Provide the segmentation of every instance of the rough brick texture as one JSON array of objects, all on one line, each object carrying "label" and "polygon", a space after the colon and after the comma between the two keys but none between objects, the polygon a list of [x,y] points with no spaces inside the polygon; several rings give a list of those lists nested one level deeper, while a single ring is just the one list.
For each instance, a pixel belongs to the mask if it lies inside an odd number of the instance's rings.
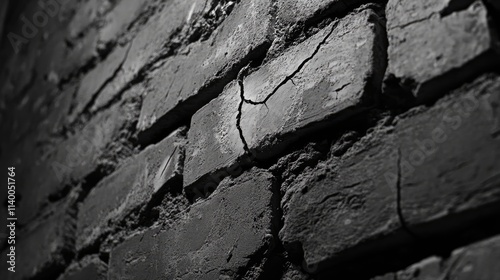
[{"label": "rough brick texture", "polygon": [[57,280],[86,280],[90,279],[101,280],[107,279],[107,267],[105,263],[100,260],[95,256],[93,256],[84,258],[81,262],[71,265],[64,274],[60,276]]},{"label": "rough brick texture", "polygon": [[87,198],[79,208],[79,213],[77,223],[77,248],[92,245],[92,243],[109,229],[110,224],[119,222],[137,208],[143,206],[163,187],[175,187],[168,184],[175,184],[175,180],[179,180],[182,172],[183,148],[184,141],[180,131],[177,131],[156,145],[149,147],[141,153],[124,162],[116,171],[105,179],[90,192]]},{"label": "rough brick texture", "polygon": [[[139,122],[139,129],[144,132],[155,126],[167,127],[182,116],[184,110],[190,110],[197,103],[205,101],[213,97],[220,88],[220,83],[227,79],[228,74],[232,72],[234,77],[235,68],[247,62],[251,57],[255,57],[265,44],[269,44],[271,28],[271,1],[265,0],[253,0],[242,2],[214,33],[214,37],[202,43],[190,45],[188,55],[179,55],[167,60],[165,66],[152,74],[151,88],[144,101]],[[186,76],[190,77],[189,81],[184,80]]]},{"label": "rough brick texture", "polygon": [[[410,235],[402,229],[407,229],[422,238],[432,235],[448,234],[453,229],[467,226],[474,222],[466,213],[472,209],[494,207],[498,212],[500,196],[497,155],[500,145],[492,133],[498,117],[484,112],[492,112],[497,105],[500,86],[500,77],[483,77],[473,83],[454,92],[455,98],[440,101],[429,109],[411,113],[396,120],[395,125],[378,127],[372,132],[361,139],[341,158],[334,156],[318,164],[316,168],[305,171],[283,186],[285,194],[282,202],[285,216],[284,226],[280,233],[286,246],[296,246],[300,244],[304,251],[305,262],[310,266],[320,265],[327,260],[333,262],[351,255],[360,254],[355,245],[377,241],[371,246],[367,246],[364,250],[378,250],[378,246],[396,246],[409,241]],[[451,152],[459,149],[467,146],[469,150],[455,154]],[[457,167],[449,169],[450,161]]]},{"label": "rough brick texture", "polygon": [[[173,279],[209,279],[234,278],[237,273],[250,267],[254,258],[262,258],[273,240],[273,211],[272,190],[274,182],[271,175],[259,170],[254,170],[244,174],[238,179],[224,181],[215,193],[208,200],[194,204],[184,221],[172,228],[164,231],[160,228],[152,228],[129,239],[112,251],[111,256],[110,279],[145,279],[149,278],[158,279],[162,278]],[[168,251],[162,250],[163,246],[169,246]]]},{"label": "rough brick texture", "polygon": [[475,279],[479,280],[494,279],[498,278],[500,271],[495,262],[500,256],[500,239],[496,237],[466,247],[460,248],[452,252],[451,256],[445,258],[433,257],[426,259],[399,272],[375,278],[376,280],[391,279],[414,280],[427,279],[432,280],[437,279]]},{"label": "rough brick texture", "polygon": [[[0,193],[0,221],[15,224],[15,231],[0,226],[1,279],[39,280],[44,279],[280,279],[284,280],[343,279],[365,280],[376,279],[500,279],[497,265],[500,230],[498,219],[500,212],[500,6],[496,0],[139,0],[2,0],[0,6],[0,160],[4,183]],[[5,170],[15,166],[15,176]]]},{"label": "rough brick texture", "polygon": [[221,95],[195,114],[192,120],[186,164],[185,186],[189,186],[205,175],[231,166],[249,150],[263,152],[267,158],[276,150],[278,145],[286,141],[284,136],[293,131],[296,134],[289,138],[301,136],[296,132],[303,131],[312,124],[348,114],[363,106],[363,100],[373,98],[382,74],[377,71],[383,67],[383,62],[377,59],[383,46],[380,36],[380,28],[377,16],[371,10],[365,10],[330,25],[301,44],[292,48],[281,56],[270,62],[240,82],[232,82]]},{"label": "rough brick texture", "polygon": [[[389,2],[387,6],[387,23],[389,43],[389,64],[387,73],[391,80],[397,80],[401,87],[411,91],[419,99],[429,99],[434,94],[438,94],[449,84],[457,84],[457,78],[466,79],[491,65],[499,65],[497,34],[495,29],[488,20],[487,9],[481,1],[476,1],[467,6],[457,2],[473,2],[471,1],[426,1],[416,4],[411,1],[401,1],[395,0]],[[467,71],[454,71],[461,66],[467,66]],[[410,18],[403,18],[400,14],[410,14]],[[451,36],[440,36],[436,34],[448,34]]]}]

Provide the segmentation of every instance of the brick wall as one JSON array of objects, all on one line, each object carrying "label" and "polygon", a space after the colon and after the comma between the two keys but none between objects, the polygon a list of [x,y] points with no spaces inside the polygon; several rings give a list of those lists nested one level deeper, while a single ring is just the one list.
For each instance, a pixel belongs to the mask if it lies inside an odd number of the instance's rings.
[{"label": "brick wall", "polygon": [[[383,0],[379,1],[303,0],[44,0],[38,1],[5,1],[0,4],[1,67],[0,78],[1,164],[3,175],[8,167],[15,167],[16,216],[15,274],[7,270],[10,248],[5,228],[1,232],[1,279],[361,279],[437,280],[442,279],[499,279],[500,239],[500,53],[500,6],[496,0]],[[7,188],[0,190],[2,223],[7,222]]]}]

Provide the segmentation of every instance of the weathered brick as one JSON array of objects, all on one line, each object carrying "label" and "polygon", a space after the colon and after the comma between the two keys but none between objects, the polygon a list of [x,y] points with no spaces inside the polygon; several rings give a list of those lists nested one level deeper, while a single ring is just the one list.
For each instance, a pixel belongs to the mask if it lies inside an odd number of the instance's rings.
[{"label": "weathered brick", "polygon": [[[401,211],[411,230],[421,236],[433,234],[436,228],[444,227],[441,221],[451,215],[479,208],[497,204],[500,199],[500,190],[497,186],[500,182],[500,143],[498,138],[500,118],[498,107],[500,103],[500,77],[486,77],[458,91],[461,95],[458,100],[447,100],[437,105],[427,114],[414,118],[408,118],[400,121],[398,133],[401,168],[400,180],[401,190]],[[465,226],[470,222],[476,220],[476,215],[468,218],[464,216],[456,223],[448,226],[455,227]]]},{"label": "weathered brick", "polygon": [[118,47],[102,62],[82,79],[74,102],[76,106],[73,113],[77,115],[83,112],[92,100],[93,101],[100,92],[119,72],[127,56],[129,46],[127,45],[122,47]]},{"label": "weathered brick", "polygon": [[377,280],[388,279],[413,280],[430,280],[449,279],[464,280],[468,279],[483,280],[497,279],[500,274],[500,269],[497,262],[500,257],[500,237],[496,237],[453,251],[450,257],[445,259],[437,257],[431,257],[411,266],[400,272],[388,274],[383,277],[376,278]]},{"label": "weathered brick", "polygon": [[166,2],[163,8],[163,12],[155,14],[141,30],[135,38],[131,48],[130,57],[125,64],[125,68],[132,72],[136,73],[154,57],[160,54],[166,43],[170,40],[177,30],[190,21],[192,16],[197,16],[204,11],[206,1],[198,0],[192,2],[188,2],[180,0]]},{"label": "weathered brick", "polygon": [[99,258],[95,257],[87,257],[78,263],[71,265],[64,274],[57,278],[59,280],[88,280],[92,279],[99,280],[103,280],[107,279],[107,265],[100,260]]},{"label": "weathered brick", "polygon": [[442,14],[446,12],[450,13],[461,9],[465,9],[471,5],[475,0],[444,0],[432,1],[428,0],[422,1],[410,1],[406,0],[400,1],[394,1],[390,0],[388,4],[386,12],[388,17],[387,28],[390,30],[396,28],[402,28],[418,22],[422,22],[436,15]]},{"label": "weathered brick", "polygon": [[[211,38],[207,41],[191,44],[189,53],[185,55],[180,54],[168,60],[163,67],[151,74],[151,80],[150,92],[146,95],[139,120],[139,129],[144,132],[156,125],[157,129],[171,125],[181,118],[186,117],[186,111],[194,111],[214,97],[220,92],[216,88],[222,89],[223,84],[230,80],[229,75],[236,76],[236,68],[246,62],[266,45],[270,44],[271,28],[271,1],[266,0],[241,1],[215,31]],[[184,77],[190,77],[188,82]]]},{"label": "weathered brick", "polygon": [[151,1],[152,0],[121,0],[106,16],[105,21],[105,25],[100,29],[99,34],[99,42],[105,45],[116,41],[122,33],[126,31],[129,26],[137,19],[140,14]]},{"label": "weathered brick", "polygon": [[[388,54],[389,62],[387,73],[387,85],[398,88],[400,87],[411,92],[419,100],[427,100],[466,80],[500,62],[498,52],[495,31],[489,26],[487,10],[479,0],[468,6],[473,1],[453,1],[449,0],[435,1],[389,1],[387,8],[387,20],[389,44]],[[401,95],[401,91],[395,91],[394,95]]]},{"label": "weathered brick", "polygon": [[277,0],[277,19],[280,24],[291,25],[300,22],[304,22],[313,19],[317,20],[330,13],[341,13],[348,9],[353,7],[363,1],[356,0],[352,1],[330,0],[325,1],[323,0]]},{"label": "weathered brick", "polygon": [[[306,269],[314,273],[325,268],[324,261],[332,260],[331,264],[337,264],[339,260],[346,261],[381,248],[388,249],[409,240],[407,234],[400,232],[401,226],[397,213],[397,191],[395,187],[387,184],[384,177],[380,175],[387,170],[397,170],[397,163],[390,160],[396,139],[387,129],[381,129],[354,145],[341,159],[333,157],[319,164],[316,168],[304,171],[295,179],[282,187],[285,194],[282,201],[284,225],[280,233],[281,239],[290,252],[300,255],[300,248],[303,249]],[[367,249],[351,249],[364,244],[369,244],[370,240],[376,240],[375,246]]]},{"label": "weathered brick", "polygon": [[131,43],[129,54],[116,78],[107,85],[97,97],[94,108],[94,110],[107,103],[111,100],[136,77],[145,66],[152,62],[166,50],[165,46],[172,41],[179,30],[180,30],[192,20],[202,14],[207,7],[204,0],[189,1],[179,0],[165,2],[163,7],[162,12],[154,14],[148,21],[138,32]]},{"label": "weathered brick", "polygon": [[[353,14],[327,27],[303,43],[292,48],[281,56],[271,61],[244,79],[244,98],[252,102],[244,102],[240,110],[241,94],[237,81],[229,84],[221,95],[193,115],[189,137],[184,185],[189,186],[204,176],[235,164],[245,153],[245,142],[250,150],[257,152],[258,156],[269,157],[277,152],[296,137],[300,137],[315,123],[348,116],[368,104],[374,92],[378,92],[383,74],[379,71],[385,63],[377,58],[384,47],[377,16],[370,10],[364,10],[357,14]],[[239,125],[244,139],[240,138]],[[282,140],[287,134],[287,142]]]},{"label": "weathered brick", "polygon": [[185,220],[165,231],[156,228],[152,228],[143,233],[134,236],[115,248],[111,253],[109,272],[109,279],[164,279],[231,279],[236,278],[239,269],[245,268],[253,257],[268,249],[272,238],[272,230],[273,208],[272,195],[273,177],[266,172],[255,169],[232,181],[226,180],[208,200],[196,202],[191,208]]},{"label": "weathered brick", "polygon": [[[18,209],[20,220],[24,223],[28,222],[38,214],[41,207],[48,203],[51,196],[57,196],[69,186],[79,183],[92,173],[97,171],[101,165],[106,165],[108,161],[118,160],[121,154],[127,151],[118,151],[111,149],[113,145],[124,141],[122,133],[130,126],[136,117],[129,101],[124,101],[114,105],[108,110],[97,115],[80,130],[55,146],[43,160],[33,162],[20,183],[21,190],[24,194]],[[133,88],[127,93],[133,95],[138,88]]]},{"label": "weathered brick", "polygon": [[42,138],[48,135],[53,135],[54,132],[60,131],[63,126],[68,123],[68,115],[70,111],[74,95],[77,89],[76,85],[69,85],[62,90],[57,93],[50,105],[46,105],[42,110],[44,110],[47,112],[46,117],[43,117],[40,124],[37,128],[37,132],[40,138]]},{"label": "weathered brick", "polygon": [[68,203],[62,203],[53,209],[57,209],[47,217],[43,218],[20,231],[16,227],[17,235],[16,234],[15,254],[16,262],[15,273],[7,272],[6,268],[7,254],[6,249],[2,253],[1,259],[3,266],[2,276],[5,271],[6,276],[1,278],[6,280],[23,279],[31,279],[35,275],[41,279],[52,279],[56,277],[58,271],[63,270],[73,252],[74,238],[74,231],[75,225],[72,210],[68,209]]},{"label": "weathered brick", "polygon": [[73,73],[82,66],[90,64],[91,61],[95,60],[98,55],[97,53],[98,39],[98,33],[94,28],[88,31],[83,38],[77,41],[73,47],[65,52],[64,63],[58,64],[57,73],[59,73],[62,78],[66,78]]},{"label": "weathered brick", "polygon": [[79,249],[89,245],[109,229],[110,225],[115,224],[139,207],[145,206],[152,196],[163,187],[167,187],[174,181],[181,180],[183,163],[184,138],[181,130],[177,130],[157,145],[151,146],[136,156],[131,158],[112,174],[99,183],[90,193],[79,209],[76,247]]},{"label": "weathered brick", "polygon": [[87,0],[80,4],[76,9],[76,13],[69,24],[68,28],[69,30],[69,34],[71,37],[75,37],[86,31],[92,24],[98,20],[101,15],[111,8],[111,4],[108,0],[104,1],[94,0]]},{"label": "weathered brick", "polygon": [[499,211],[500,191],[498,187],[498,159],[500,151],[498,136],[500,115],[498,111],[500,84],[500,76],[486,75],[454,92],[428,109],[421,108],[402,116],[394,122],[393,126],[379,126],[355,144],[341,158],[331,157],[299,175],[285,186],[283,202],[284,224],[280,234],[285,245],[293,250],[300,245],[303,250],[306,265],[322,270],[323,265],[342,262],[379,250],[389,250],[412,240],[405,234],[399,234],[402,225],[400,220],[404,219],[405,227],[418,236],[426,238],[438,238],[474,224],[478,219],[490,217]]}]

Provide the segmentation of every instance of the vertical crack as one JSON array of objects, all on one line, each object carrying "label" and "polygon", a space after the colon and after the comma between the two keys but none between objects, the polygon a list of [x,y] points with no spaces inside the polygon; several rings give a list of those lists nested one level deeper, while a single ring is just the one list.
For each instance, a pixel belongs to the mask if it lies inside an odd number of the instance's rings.
[{"label": "vertical crack", "polygon": [[243,79],[246,74],[247,76],[248,70],[249,72],[251,61],[247,66],[243,67],[239,72],[237,77],[237,81],[240,89],[240,101],[238,107],[238,112],[236,121],[236,125],[239,132],[239,135],[244,147],[245,152],[250,154],[250,150],[249,149],[248,144],[244,136],[243,131],[241,126],[242,110],[243,104],[245,103],[244,92],[244,86]]},{"label": "vertical crack", "polygon": [[396,193],[397,196],[396,200],[397,206],[397,214],[400,222],[403,229],[415,239],[419,239],[418,235],[411,231],[404,217],[401,204],[402,202],[402,194],[401,196],[402,186],[401,161],[402,157],[401,148],[398,147],[397,169]]},{"label": "vertical crack", "polygon": [[240,101],[238,107],[238,111],[236,123],[236,126],[239,132],[239,135],[244,147],[245,153],[251,153],[247,142],[244,136],[241,124],[242,112],[242,108],[245,103],[255,105],[266,105],[267,101],[283,86],[289,81],[293,81],[294,76],[301,72],[305,65],[314,58],[321,48],[327,41],[333,33],[339,22],[340,21],[336,21],[333,25],[328,33],[316,47],[313,53],[303,61],[301,63],[291,74],[286,76],[273,90],[270,94],[266,96],[263,100],[259,101],[250,100],[245,98],[245,92],[243,80],[248,73],[250,68],[251,62],[240,70],[237,76],[237,80],[240,90]]}]

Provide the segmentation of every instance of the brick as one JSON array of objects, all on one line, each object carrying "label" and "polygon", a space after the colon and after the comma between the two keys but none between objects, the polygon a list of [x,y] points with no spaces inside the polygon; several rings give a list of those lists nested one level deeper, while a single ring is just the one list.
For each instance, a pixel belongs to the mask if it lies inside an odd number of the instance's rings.
[{"label": "brick", "polygon": [[[288,50],[281,56],[271,61],[244,79],[244,98],[259,104],[243,103],[241,110],[241,130],[249,150],[256,153],[258,157],[271,157],[290,142],[312,129],[321,127],[317,123],[343,118],[354,113],[370,102],[373,92],[378,92],[383,74],[376,70],[382,68],[383,62],[377,59],[384,46],[377,17],[371,10],[365,10],[357,14],[353,14],[327,27],[303,43]],[[221,96],[211,102],[196,113],[192,118],[186,164],[185,186],[189,186],[208,174],[214,173],[237,163],[245,153],[245,147],[239,133],[237,120],[241,98],[239,85],[234,82],[227,86]],[[287,141],[282,141],[286,136]]]},{"label": "brick", "polygon": [[[109,168],[108,162],[116,161],[127,151],[112,149],[114,145],[119,145],[127,139],[123,137],[123,131],[127,129],[136,117],[129,101],[124,101],[113,106],[108,110],[97,115],[92,119],[80,130],[55,146],[43,160],[31,162],[30,168],[21,179],[20,185],[24,194],[18,210],[19,219],[25,223],[31,220],[38,214],[40,209],[49,202],[49,197],[61,195],[67,187],[80,182],[104,165]],[[128,94],[133,94],[139,88],[132,88]]]},{"label": "brick", "polygon": [[132,24],[145,9],[146,6],[153,1],[149,0],[122,0],[106,15],[105,20],[105,25],[100,29],[99,34],[99,39],[100,43],[106,45],[110,43],[115,42],[123,32],[127,31],[128,27]]},{"label": "brick", "polygon": [[[457,85],[462,81],[474,77],[477,73],[499,64],[496,45],[495,32],[489,25],[487,11],[482,2],[477,1],[467,7],[463,4],[468,4],[472,1],[410,1],[389,1],[386,9],[388,30],[389,46],[388,53],[389,63],[387,71],[387,84],[391,87],[401,87],[410,92],[420,101],[426,101]],[[401,91],[396,91],[391,94],[401,95]]]},{"label": "brick", "polygon": [[155,228],[151,228],[142,233],[136,235],[114,248],[111,254],[109,272],[109,279],[143,279],[147,278],[160,279],[234,279],[239,270],[249,265],[253,256],[269,248],[269,243],[272,238],[272,230],[273,208],[272,196],[273,176],[263,171],[255,169],[232,181],[226,180],[208,200],[199,201],[192,206],[185,220],[165,231]]},{"label": "brick", "polygon": [[40,277],[39,279],[55,279],[58,270],[63,270],[68,263],[69,257],[73,254],[74,236],[74,222],[72,210],[68,208],[68,203],[62,203],[53,208],[56,209],[50,216],[43,218],[20,231],[16,227],[16,245],[15,243],[16,263],[16,273],[7,272],[6,267],[7,250],[2,252],[1,259],[4,268],[2,274],[6,271],[6,276],[1,279],[11,280],[16,279],[31,279],[35,276]]},{"label": "brick", "polygon": [[[476,243],[453,251],[450,257],[446,259],[438,257],[430,257],[399,272],[386,275],[386,279],[415,280],[430,280],[449,279],[464,280],[469,279],[482,280],[497,279],[500,274],[500,268],[496,265],[496,261],[500,258],[500,237],[494,237],[487,240]],[[383,278],[375,278],[378,279],[385,279]]]},{"label": "brick", "polygon": [[[500,77],[494,76],[480,79],[460,90],[460,98],[456,100],[447,100],[437,105],[426,115],[416,118],[409,118],[401,121],[402,128],[399,132],[401,168],[401,210],[404,218],[414,232],[421,236],[432,235],[436,228],[445,227],[441,221],[452,214],[456,214],[497,204],[500,199],[500,190],[497,186],[500,182],[500,164],[497,160],[500,156],[500,143],[498,137],[500,118],[498,110],[500,86]],[[474,215],[470,217],[463,216],[449,227],[462,227],[478,219]]]},{"label": "brick", "polygon": [[205,1],[199,0],[192,2],[188,2],[180,0],[176,0],[165,3],[163,10],[164,12],[155,14],[141,30],[135,38],[132,45],[130,59],[125,63],[125,67],[131,71],[136,73],[153,58],[160,54],[166,43],[171,39],[175,32],[189,22],[191,16],[197,16],[203,12],[205,7]]},{"label": "brick", "polygon": [[47,115],[42,119],[40,124],[37,129],[37,133],[43,137],[60,131],[62,127],[68,123],[68,114],[69,114],[74,96],[77,89],[76,85],[69,85],[62,90],[58,92],[54,99],[52,104],[45,107],[42,109],[47,111]]},{"label": "brick", "polygon": [[199,16],[205,12],[207,2],[203,0],[190,1],[177,0],[165,2],[162,11],[151,17],[148,21],[138,32],[131,43],[129,54],[123,65],[122,70],[118,73],[116,78],[107,85],[98,96],[95,103],[94,110],[107,103],[111,100],[134,79],[135,79],[142,69],[157,58],[161,56],[166,47],[175,37],[178,31],[182,29],[185,25],[189,24],[191,19]]},{"label": "brick", "polygon": [[76,13],[69,24],[68,28],[69,30],[69,35],[72,37],[76,37],[91,27],[91,25],[97,21],[103,13],[110,9],[111,4],[109,1],[87,0],[80,4],[76,9]]},{"label": "brick", "polygon": [[343,12],[349,8],[351,8],[363,1],[356,0],[354,1],[330,0],[325,1],[323,0],[294,0],[290,1],[284,0],[278,0],[276,4],[277,8],[277,19],[280,24],[290,25],[314,19],[317,20],[329,13],[339,14]]},{"label": "brick", "polygon": [[64,274],[57,278],[59,280],[86,280],[90,279],[103,280],[107,279],[107,265],[100,260],[99,258],[95,257],[87,257],[78,263],[71,265]]},{"label": "brick", "polygon": [[58,22],[59,29],[52,30],[52,33],[47,33],[48,38],[40,43],[36,48],[37,60],[34,69],[39,76],[43,77],[47,77],[52,73],[57,75],[56,85],[60,80],[65,80],[74,75],[84,66],[90,65],[92,61],[97,59],[98,34],[96,29],[91,29],[80,36],[82,37],[70,42],[74,44],[71,48],[67,46],[69,28],[66,21]]},{"label": "brick", "polygon": [[[332,156],[303,172],[282,187],[284,194],[282,202],[284,222],[280,235],[284,244],[292,252],[302,247],[306,264],[311,268],[322,270],[328,265],[337,264],[382,251],[388,251],[413,241],[402,228],[401,219],[405,221],[405,227],[421,238],[441,238],[473,225],[480,219],[495,217],[499,210],[500,192],[498,188],[498,155],[500,148],[497,131],[499,127],[498,94],[500,87],[500,76],[486,75],[451,94],[428,109],[420,108],[400,117],[392,126],[378,126],[356,143],[340,158]],[[423,154],[417,162],[416,152]],[[477,107],[466,107],[474,101]],[[421,146],[434,147],[434,152],[430,149]],[[292,161],[288,166],[296,165]]]},{"label": "brick", "polygon": [[61,81],[73,76],[80,71],[82,67],[87,66],[97,59],[98,55],[97,51],[98,41],[97,32],[95,29],[91,29],[84,34],[82,38],[75,40],[73,47],[69,48],[66,43],[67,39],[67,31],[59,31],[54,33],[45,41],[43,45],[39,45],[37,50],[33,51],[37,54],[36,64],[33,66],[35,73],[41,76],[39,78],[47,77],[52,74],[56,76],[56,84]]},{"label": "brick", "polygon": [[4,24],[6,16],[7,12],[6,14],[9,5],[9,1],[2,1],[4,2],[0,3],[0,38],[3,38]]},{"label": "brick", "polygon": [[[270,44],[272,17],[270,13],[272,8],[270,0],[252,0],[239,3],[231,13],[215,31],[210,40],[191,44],[189,53],[185,55],[180,54],[168,60],[163,67],[151,74],[151,84],[150,89],[144,100],[138,127],[146,135],[152,130],[168,127],[180,119],[185,118],[188,112],[193,112],[218,94],[225,83],[236,76],[237,68],[261,51],[263,47]],[[190,76],[189,82],[184,78]]]},{"label": "brick", "polygon": [[169,187],[177,181],[181,180],[183,163],[182,164],[184,139],[181,131],[177,130],[158,144],[149,147],[139,154],[126,161],[120,168],[100,182],[90,193],[79,209],[76,247],[80,249],[90,245],[100,236],[110,230],[110,225],[115,224],[122,220],[134,210],[145,206],[155,193],[163,187]]},{"label": "brick", "polygon": [[392,29],[405,27],[417,22],[421,22],[427,20],[435,15],[446,12],[458,11],[462,9],[465,9],[472,4],[476,0],[446,0],[432,1],[428,0],[415,2],[406,0],[400,1],[395,1],[391,0],[388,4],[386,12],[388,18],[387,27],[390,31]]},{"label": "brick", "polygon": [[94,60],[98,57],[97,49],[98,43],[98,34],[95,29],[91,29],[85,35],[82,39],[75,43],[75,46],[70,50],[65,52],[65,58],[64,63],[58,64],[59,68],[56,68],[57,73],[59,73],[62,78],[66,78],[84,65],[88,65]]},{"label": "brick", "polygon": [[[401,225],[397,213],[397,202],[396,187],[387,184],[384,177],[379,175],[388,170],[397,170],[396,162],[390,160],[396,139],[388,130],[381,129],[354,145],[341,159],[333,157],[302,173],[296,179],[281,187],[284,194],[282,202],[284,222],[280,235],[284,245],[292,254],[299,254],[302,246],[306,270],[315,273],[327,268],[326,261],[331,265],[337,264],[341,261],[349,261],[380,249],[388,250],[411,240],[407,234],[400,231]],[[365,244],[369,247],[357,249],[354,247]],[[376,244],[370,247],[370,240],[376,240]]]},{"label": "brick", "polygon": [[75,102],[76,106],[74,110],[74,114],[81,114],[100,92],[119,72],[127,56],[129,46],[127,45],[122,47],[117,47],[105,60],[100,63],[81,80],[80,85],[75,98]]}]

